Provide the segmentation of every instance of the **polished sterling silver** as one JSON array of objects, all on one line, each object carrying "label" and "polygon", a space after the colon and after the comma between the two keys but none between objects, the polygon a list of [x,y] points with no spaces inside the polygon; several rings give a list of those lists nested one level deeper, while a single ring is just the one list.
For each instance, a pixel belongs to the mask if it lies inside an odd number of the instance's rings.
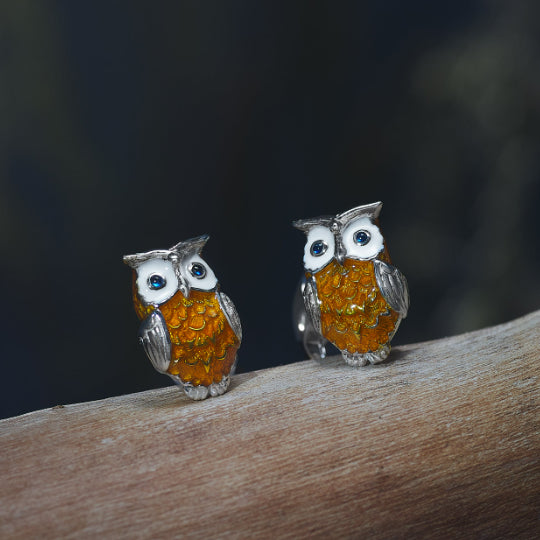
[{"label": "polished sterling silver", "polygon": [[313,293],[311,284],[306,292],[307,281],[304,276],[298,285],[293,302],[293,319],[294,329],[297,340],[302,342],[304,348],[309,357],[313,359],[320,360],[326,358],[327,354],[325,345],[328,341],[321,335],[320,322],[320,308],[316,307],[318,303],[318,297],[311,299],[307,297]]}]

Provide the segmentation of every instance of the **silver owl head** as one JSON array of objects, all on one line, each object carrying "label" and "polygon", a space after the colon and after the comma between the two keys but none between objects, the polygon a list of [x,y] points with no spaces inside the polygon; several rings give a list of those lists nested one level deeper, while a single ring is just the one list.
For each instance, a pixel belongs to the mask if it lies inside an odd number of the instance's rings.
[{"label": "silver owl head", "polygon": [[304,250],[304,263],[305,269],[311,272],[316,272],[328,264],[331,260],[336,259],[341,265],[346,258],[361,260],[372,260],[384,249],[384,239],[375,221],[378,217],[382,207],[382,201],[367,205],[359,206],[337,215],[298,220],[293,222],[293,226],[307,234],[307,240]]},{"label": "silver owl head", "polygon": [[217,279],[213,271],[199,255],[209,238],[207,234],[178,243],[167,250],[157,250],[124,256],[123,261],[137,272],[136,284],[139,296],[144,303],[148,304],[159,305],[171,298],[179,289],[185,297],[189,297],[191,290],[213,291],[217,286]]}]

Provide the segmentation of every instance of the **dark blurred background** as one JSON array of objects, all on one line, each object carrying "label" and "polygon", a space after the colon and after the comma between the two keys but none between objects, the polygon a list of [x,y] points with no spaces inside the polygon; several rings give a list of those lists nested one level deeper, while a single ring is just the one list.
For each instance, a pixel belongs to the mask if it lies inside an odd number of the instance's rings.
[{"label": "dark blurred background", "polygon": [[540,4],[532,0],[516,2],[491,1],[279,2],[228,1],[198,2],[34,2],[21,0],[0,3],[0,231],[4,309],[2,315],[0,417],[59,404],[89,400],[173,384],[155,372],[137,343],[138,322],[131,305],[131,271],[122,264],[122,254],[168,247],[180,240],[207,232],[212,236],[203,254],[238,307],[245,330],[238,371],[243,372],[303,360],[305,354],[294,340],[290,317],[290,302],[302,269],[303,235],[289,226],[292,219],[339,212],[360,204],[384,200],[381,222],[393,260],[409,279],[413,305],[393,344],[433,339],[510,320],[540,307],[539,203],[540,199]]}]

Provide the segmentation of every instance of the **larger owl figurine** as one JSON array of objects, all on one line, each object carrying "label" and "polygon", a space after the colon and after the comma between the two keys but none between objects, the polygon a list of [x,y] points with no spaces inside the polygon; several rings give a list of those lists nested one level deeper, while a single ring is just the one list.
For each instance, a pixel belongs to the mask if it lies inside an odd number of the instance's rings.
[{"label": "larger owl figurine", "polygon": [[381,233],[378,219],[382,206],[381,201],[371,204],[357,207],[337,215],[295,221],[293,225],[307,234],[304,256],[305,279],[302,283],[298,293],[303,297],[305,308],[297,314],[297,329],[302,335],[307,353],[313,358],[324,358],[326,354],[325,344],[328,340],[340,350],[344,359],[349,365],[356,366],[382,362],[390,353],[390,343],[402,319],[406,317],[409,306],[409,293],[406,279],[400,271],[392,264]]},{"label": "larger owl figurine", "polygon": [[236,364],[237,351],[241,343],[242,333],[239,316],[231,300],[221,292],[214,272],[200,256],[201,251],[209,237],[206,235],[180,242],[167,250],[157,250],[125,256],[123,261],[133,268],[133,300],[136,313],[142,321],[139,332],[139,339],[156,370],[171,377],[191,399],[199,400],[223,394],[227,389]]}]

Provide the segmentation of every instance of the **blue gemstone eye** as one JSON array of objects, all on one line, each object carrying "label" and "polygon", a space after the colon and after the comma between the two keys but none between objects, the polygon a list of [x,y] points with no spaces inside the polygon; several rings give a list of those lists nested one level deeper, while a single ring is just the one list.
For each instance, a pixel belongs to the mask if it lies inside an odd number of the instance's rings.
[{"label": "blue gemstone eye", "polygon": [[318,240],[314,242],[313,242],[311,246],[310,251],[311,255],[317,257],[322,255],[327,251],[328,247],[326,243],[322,240]]},{"label": "blue gemstone eye", "polygon": [[200,279],[204,278],[206,274],[206,270],[204,266],[202,264],[198,263],[193,263],[190,267],[190,271],[194,277]]},{"label": "blue gemstone eye", "polygon": [[371,236],[369,232],[365,230],[360,230],[354,233],[354,241],[358,244],[362,246],[368,244],[371,239]]},{"label": "blue gemstone eye", "polygon": [[166,282],[165,278],[158,274],[152,274],[148,279],[148,284],[151,290],[158,290],[163,288],[166,284]]}]

